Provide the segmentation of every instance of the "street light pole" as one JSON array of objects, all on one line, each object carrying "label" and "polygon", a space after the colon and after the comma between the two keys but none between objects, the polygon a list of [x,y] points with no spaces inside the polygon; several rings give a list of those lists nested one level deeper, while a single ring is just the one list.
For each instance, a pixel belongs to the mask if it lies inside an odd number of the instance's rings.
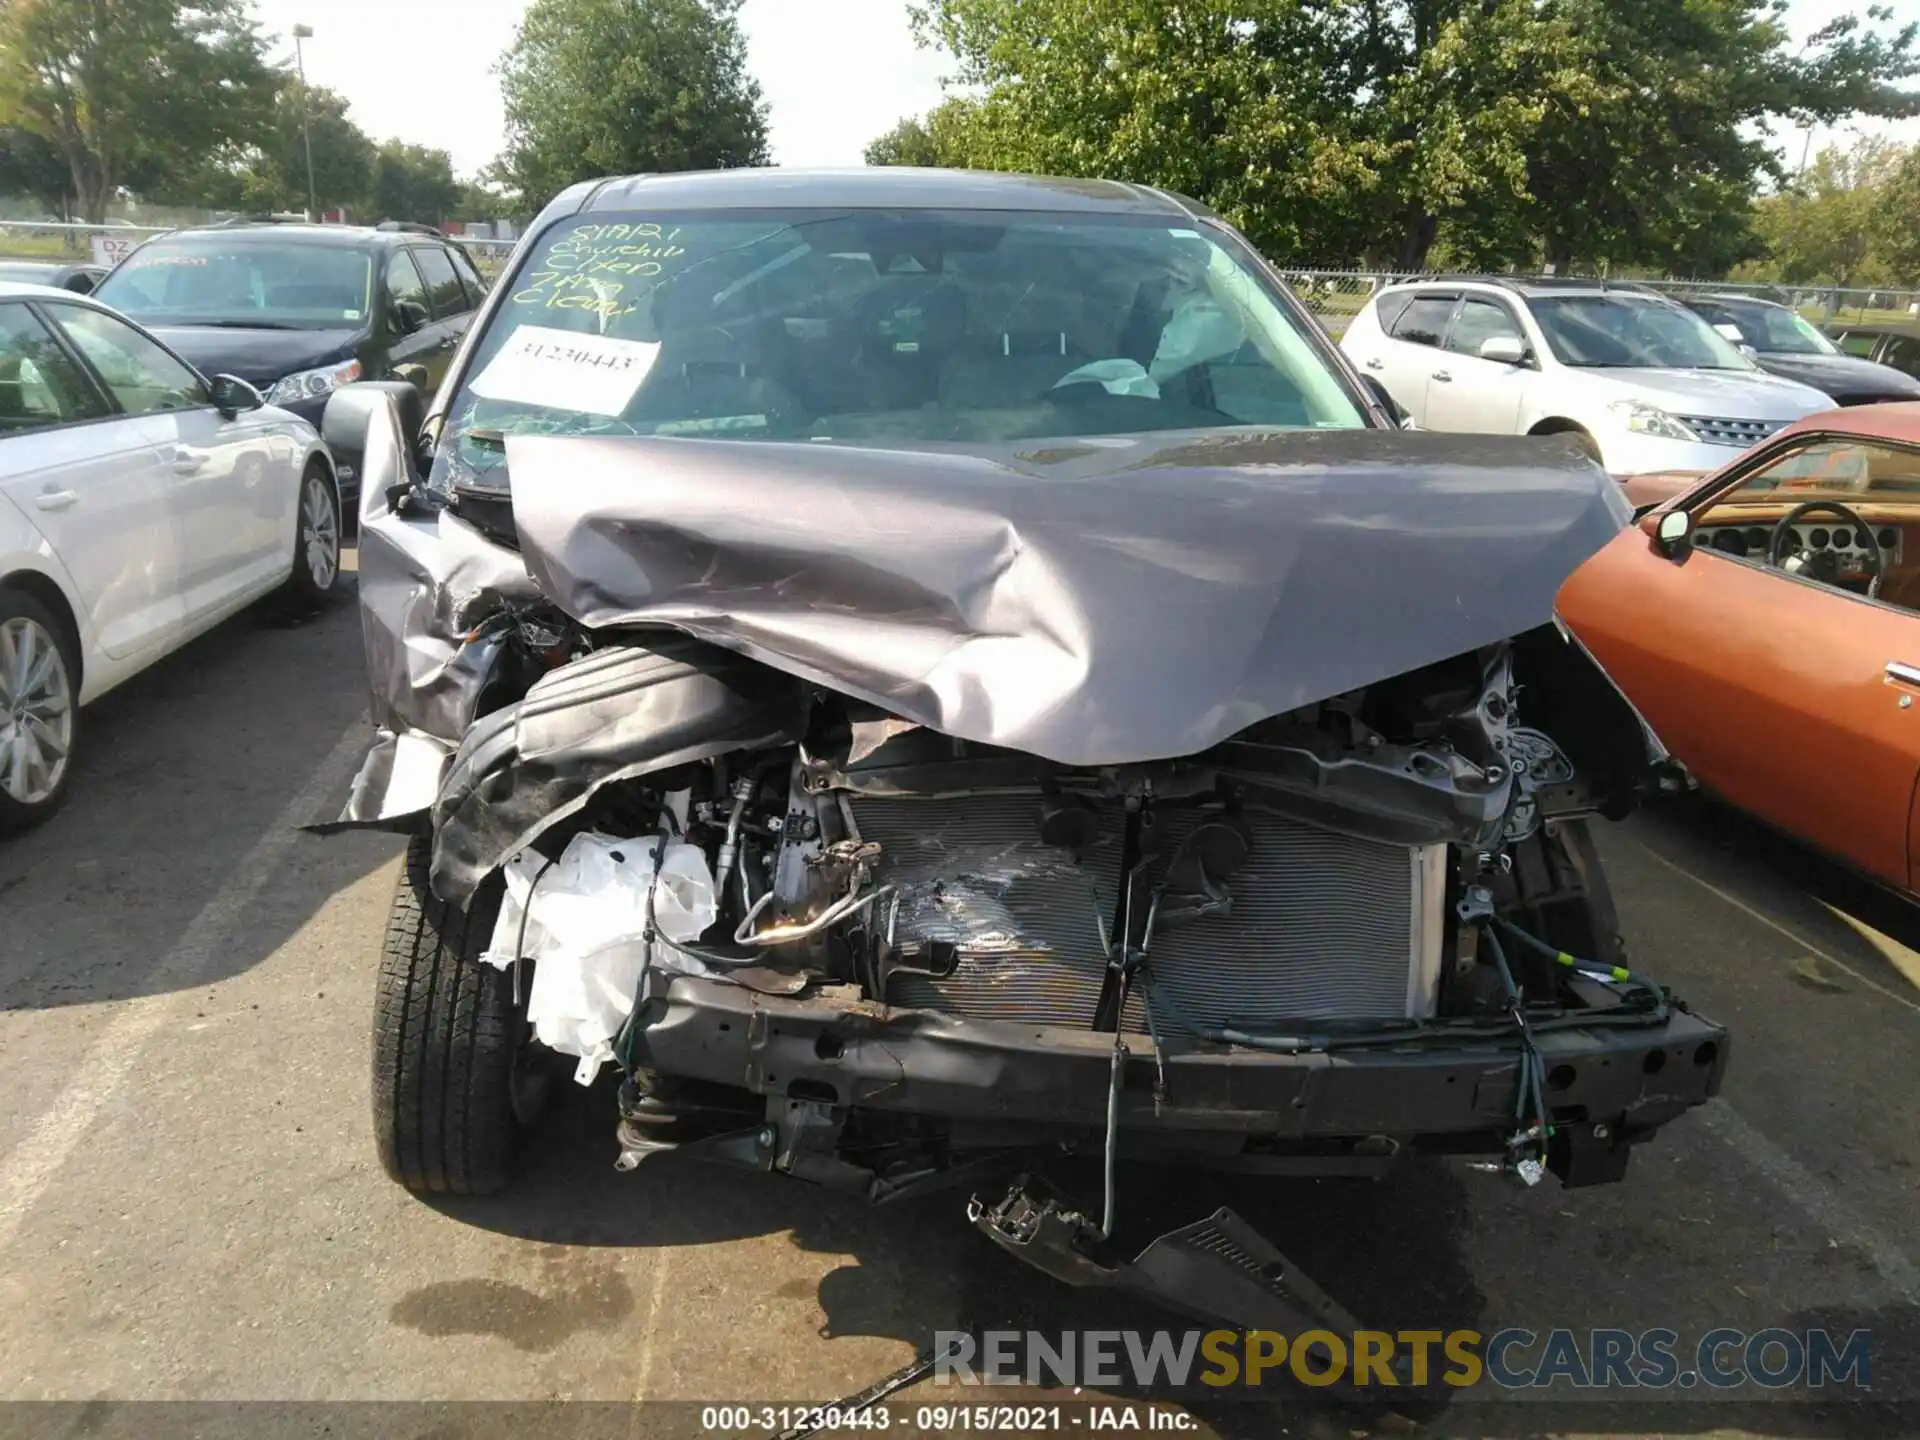
[{"label": "street light pole", "polygon": [[301,43],[305,38],[312,38],[314,33],[309,25],[295,24],[292,31],[296,52],[296,62],[300,85],[301,120],[307,177],[308,199],[308,220],[312,221],[318,219],[318,212],[310,131],[308,94]]}]

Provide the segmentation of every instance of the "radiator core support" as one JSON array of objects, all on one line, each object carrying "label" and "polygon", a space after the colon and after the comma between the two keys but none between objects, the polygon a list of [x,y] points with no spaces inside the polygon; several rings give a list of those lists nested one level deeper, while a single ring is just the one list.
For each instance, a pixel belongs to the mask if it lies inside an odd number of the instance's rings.
[{"label": "radiator core support", "polygon": [[[1039,796],[979,794],[947,798],[855,798],[850,803],[862,837],[883,847],[875,882],[898,887],[872,920],[886,962],[885,1003],[969,1018],[1088,1028],[1094,1020],[1107,967],[1104,926],[1120,886],[1122,816],[1117,802],[1101,806],[1094,840],[1077,854],[1041,842]],[[1435,1014],[1443,938],[1446,846],[1401,846],[1338,834],[1271,811],[1248,807],[1238,818],[1249,840],[1245,859],[1225,883],[1226,905],[1157,924],[1151,946],[1152,987],[1177,1014],[1205,1027],[1260,1028],[1308,1020],[1384,1021],[1428,1018]],[[1216,813],[1203,808],[1167,806],[1154,813],[1158,853],[1176,855],[1183,837]],[[1123,1015],[1123,1030],[1146,1033],[1143,997],[1137,987]]]}]

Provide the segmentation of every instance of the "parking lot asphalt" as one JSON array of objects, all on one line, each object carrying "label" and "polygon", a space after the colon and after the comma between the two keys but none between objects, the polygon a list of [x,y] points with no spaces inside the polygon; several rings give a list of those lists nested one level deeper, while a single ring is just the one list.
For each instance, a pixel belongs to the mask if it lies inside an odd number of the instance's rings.
[{"label": "parking lot asphalt", "polygon": [[[90,755],[66,810],[41,831],[0,845],[0,1400],[834,1400],[900,1366],[940,1328],[1179,1326],[1145,1307],[1058,1287],[1004,1257],[963,1222],[964,1190],[881,1211],[792,1182],[661,1159],[616,1175],[609,1096],[570,1089],[538,1136],[524,1180],[496,1200],[425,1202],[391,1185],[376,1164],[369,1129],[369,1027],[375,963],[399,849],[389,836],[312,837],[295,829],[339,790],[366,734],[356,615],[347,602],[294,630],[243,615],[88,711]],[[1125,1176],[1123,1203],[1173,1224],[1225,1198],[1367,1323],[1386,1329],[1608,1327],[1870,1329],[1876,1393],[1920,1397],[1920,962],[1912,913],[1714,806],[1693,802],[1606,829],[1602,841],[1634,961],[1734,1032],[1726,1093],[1638,1151],[1623,1185],[1570,1192],[1417,1161],[1384,1182],[1222,1182],[1140,1173]],[[1808,1405],[1798,1398],[1647,1410],[1643,1396],[1567,1403],[1563,1412],[1459,1398],[1421,1421],[1438,1433],[1888,1434],[1887,1423],[1848,1403]],[[1260,1402],[1197,1407],[1220,1434],[1344,1434],[1406,1428],[1401,1417],[1286,1386]]]}]

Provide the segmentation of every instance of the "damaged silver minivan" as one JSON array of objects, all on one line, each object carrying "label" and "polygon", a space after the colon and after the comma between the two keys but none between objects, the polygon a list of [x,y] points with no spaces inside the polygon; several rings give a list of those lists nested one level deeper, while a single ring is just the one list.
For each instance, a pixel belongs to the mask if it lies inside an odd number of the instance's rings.
[{"label": "damaged silver minivan", "polygon": [[[620,1168],[670,1149],[883,1198],[962,1186],[973,1222],[1011,1252],[1073,1283],[1144,1287],[1177,1305],[1257,1327],[1334,1311],[1231,1211],[1200,1217],[1128,1260],[1107,1243],[1127,1203],[1116,1162],[1143,1159],[1281,1175],[1372,1174],[1415,1152],[1465,1156],[1530,1183],[1618,1181],[1634,1145],[1718,1089],[1728,1037],[1629,963],[1588,827],[1678,779],[1653,736],[1553,614],[1558,585],[1628,519],[1617,485],[1557,441],[1407,433],[1232,228],[1192,201],[1132,185],[941,172],[760,170],[605,181],[566,191],[531,227],[430,409],[406,385],[352,385],[332,398],[324,434],[363,475],[359,589],[378,736],[340,822],[412,835],[383,954],[375,1016],[375,1123],[385,1167],[415,1190],[472,1193],[501,1187],[546,1086],[616,1068]],[[1063,1159],[1096,1177],[1076,1194],[1048,1185]]]}]

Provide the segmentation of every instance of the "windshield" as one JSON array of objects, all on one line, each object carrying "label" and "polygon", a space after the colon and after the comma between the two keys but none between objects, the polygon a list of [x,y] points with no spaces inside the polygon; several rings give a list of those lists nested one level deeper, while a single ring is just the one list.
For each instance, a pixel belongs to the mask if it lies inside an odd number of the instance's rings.
[{"label": "windshield", "polygon": [[1696,313],[1655,297],[1608,294],[1531,299],[1530,305],[1555,357],[1564,365],[1589,368],[1622,368],[1626,367],[1752,370],[1756,367]]},{"label": "windshield", "polygon": [[[1778,458],[1717,499],[1701,521],[1716,522],[1730,518],[1720,513],[1725,507],[1798,505],[1817,498],[1873,507],[1896,506],[1912,511],[1920,499],[1920,451],[1895,445],[1890,441],[1864,437],[1815,440]],[[1831,527],[1838,516],[1824,512],[1808,515],[1807,523]]]},{"label": "windshield", "polygon": [[720,212],[663,217],[598,214],[554,227],[513,275],[454,400],[437,479],[476,483],[476,473],[500,466],[502,433],[606,433],[797,441],[984,442],[1230,426],[1358,428],[1367,424],[1358,404],[1236,243],[1194,228],[1124,216],[869,210]]},{"label": "windshield", "polygon": [[124,261],[101,283],[94,295],[104,303],[149,325],[217,325],[274,329],[326,329],[361,328],[369,315],[372,268],[369,256],[361,250],[330,244],[297,244],[203,235],[148,243]]},{"label": "windshield", "polygon": [[1816,327],[1795,311],[1768,305],[1720,305],[1704,312],[1711,321],[1736,325],[1745,342],[1758,352],[1830,355],[1839,353],[1838,348]]}]

